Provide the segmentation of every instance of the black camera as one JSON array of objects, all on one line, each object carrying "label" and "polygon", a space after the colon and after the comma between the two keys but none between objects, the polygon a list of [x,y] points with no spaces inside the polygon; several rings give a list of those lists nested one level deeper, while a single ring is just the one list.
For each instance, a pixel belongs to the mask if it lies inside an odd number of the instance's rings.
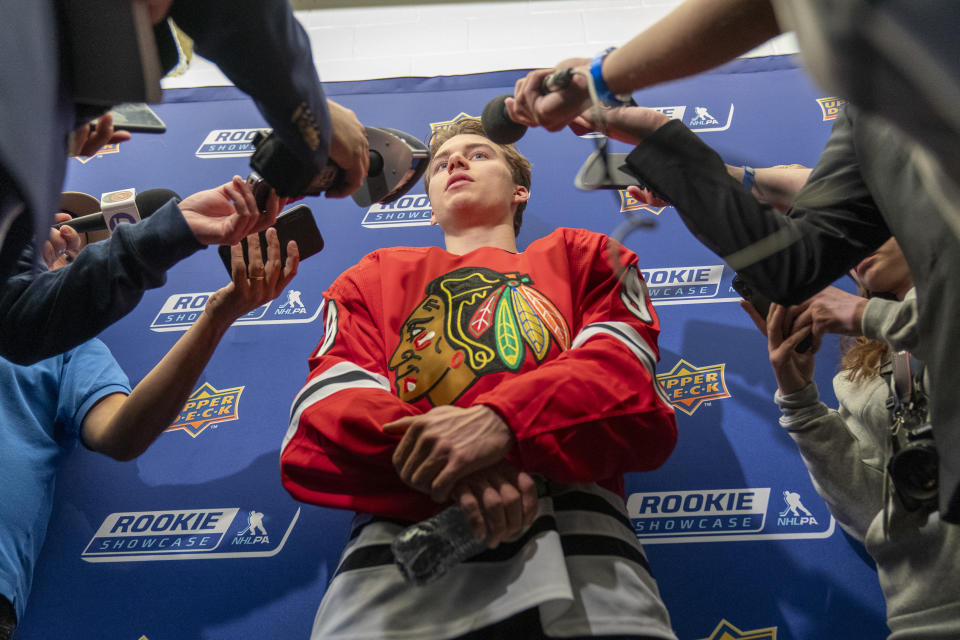
[{"label": "black camera", "polygon": [[893,456],[888,463],[889,472],[897,493],[905,507],[911,512],[922,508],[931,511],[936,510],[938,498],[938,476],[939,456],[932,435],[932,426],[927,424],[920,428],[906,433],[906,441]]},{"label": "black camera", "polygon": [[923,363],[905,352],[900,352],[893,355],[893,379],[891,391],[887,404],[892,416],[891,436],[894,454],[889,461],[887,468],[897,494],[906,509],[910,511],[921,509],[936,511],[938,502],[938,477],[939,457],[929,419],[926,394],[923,389]]}]

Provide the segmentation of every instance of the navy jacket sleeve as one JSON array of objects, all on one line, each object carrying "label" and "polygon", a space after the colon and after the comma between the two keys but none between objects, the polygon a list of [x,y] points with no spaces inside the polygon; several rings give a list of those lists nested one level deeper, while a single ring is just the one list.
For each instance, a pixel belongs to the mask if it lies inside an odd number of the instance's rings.
[{"label": "navy jacket sleeve", "polygon": [[843,114],[838,120],[820,160],[786,216],[759,202],[727,173],[722,158],[676,119],[658,129],[628,156],[627,164],[644,184],[674,205],[684,223],[702,243],[720,256],[757,289],[780,304],[800,303],[830,284],[891,236],[862,178],[853,141],[853,129],[848,112]]},{"label": "navy jacket sleeve", "polygon": [[143,291],[164,284],[168,268],[204,247],[196,239],[179,210],[175,201],[171,200],[151,216],[136,224],[120,225],[109,240],[87,246],[68,267],[36,275],[28,273],[12,277],[0,286],[0,344],[0,355],[19,364],[30,364],[65,351],[89,340],[130,311],[141,299]]},{"label": "navy jacket sleeve", "polygon": [[306,164],[320,170],[326,165],[331,135],[330,118],[325,96],[313,63],[310,43],[306,33],[294,16],[288,0],[179,0],[171,7],[170,16],[194,41],[197,52],[213,61],[237,87],[252,97],[265,119],[284,143]]}]

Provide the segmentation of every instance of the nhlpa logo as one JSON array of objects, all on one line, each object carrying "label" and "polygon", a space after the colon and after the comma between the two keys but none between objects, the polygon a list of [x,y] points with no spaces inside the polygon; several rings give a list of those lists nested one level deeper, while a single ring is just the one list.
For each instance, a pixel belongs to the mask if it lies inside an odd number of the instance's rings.
[{"label": "nhlpa logo", "polygon": [[655,207],[644,203],[630,196],[627,190],[623,189],[618,191],[620,196],[621,204],[620,213],[643,211],[648,211],[658,216],[666,207]]},{"label": "nhlpa logo", "polygon": [[292,289],[287,291],[287,300],[278,308],[283,309],[306,309],[301,299],[301,291],[293,290]]},{"label": "nhlpa logo", "polygon": [[209,426],[238,419],[238,406],[240,397],[245,386],[220,390],[205,382],[190,395],[176,421],[164,431],[183,430],[195,438]]},{"label": "nhlpa logo", "polygon": [[777,628],[776,626],[745,631],[739,629],[724,619],[721,621],[709,636],[699,640],[777,640]]},{"label": "nhlpa logo", "polygon": [[[323,304],[322,298],[315,302],[303,300],[301,291],[289,289],[280,297],[252,310],[234,322],[233,326],[299,323],[310,323],[320,315]],[[196,293],[180,293],[169,296],[150,325],[150,329],[157,332],[176,331],[185,331],[199,318],[212,292],[200,292]]]},{"label": "nhlpa logo", "polygon": [[430,124],[431,130],[431,137],[435,135],[439,132],[449,128],[457,122],[465,118],[470,118],[475,117],[461,111],[458,115],[454,116],[451,120],[432,123]]},{"label": "nhlpa logo", "polygon": [[428,197],[424,194],[404,196],[392,202],[385,204],[374,203],[368,210],[361,223],[364,228],[380,228],[410,226],[424,226],[430,224],[431,208]]},{"label": "nhlpa logo", "polygon": [[706,107],[695,107],[696,116],[688,123],[690,127],[702,127],[715,125],[719,125],[719,121],[709,113]]},{"label": "nhlpa logo", "polygon": [[225,130],[215,130],[210,132],[203,141],[195,154],[199,158],[218,158],[243,157],[252,155],[255,149],[252,142],[259,129],[229,129]]},{"label": "nhlpa logo", "polygon": [[85,164],[94,158],[106,155],[119,153],[119,143],[114,143],[105,145],[98,150],[95,154],[86,157],[82,156],[75,156],[73,157],[81,163]]},{"label": "nhlpa logo", "polygon": [[785,509],[779,513],[777,522],[779,526],[790,526],[817,525],[818,523],[816,519],[813,515],[803,504],[799,493],[787,490],[783,490],[783,499],[786,505]]},{"label": "nhlpa logo", "polygon": [[821,109],[822,115],[822,119],[824,122],[834,120],[838,117],[841,110],[847,102],[845,99],[836,97],[826,97],[817,99],[817,102]]},{"label": "nhlpa logo", "polygon": [[[300,507],[296,508],[285,528],[286,516],[269,516],[254,509],[229,508],[191,509],[112,513],[106,517],[80,556],[87,562],[130,562],[164,560],[215,559],[267,557],[276,555],[284,546],[300,514]],[[270,536],[268,526],[282,532],[281,536]]]},{"label": "nhlpa logo", "polygon": [[702,367],[697,367],[681,359],[670,372],[657,375],[657,379],[673,406],[691,416],[703,403],[711,400],[731,397],[725,385],[724,372],[725,364],[719,364]]},{"label": "nhlpa logo", "polygon": [[[670,117],[685,123],[691,130],[699,132],[726,131],[731,126],[735,108],[731,102],[728,107],[725,102],[705,105],[701,104],[690,107],[685,105],[675,106],[654,107],[653,109]],[[686,121],[685,118],[689,111],[693,111],[693,117]],[[720,119],[725,116],[725,120]]]},{"label": "nhlpa logo", "polygon": [[650,297],[655,303],[666,300],[710,298],[717,296],[723,273],[723,265],[697,266],[643,269],[642,273],[649,290]]},{"label": "nhlpa logo", "polygon": [[247,515],[247,525],[240,531],[235,536],[231,542],[232,545],[250,545],[269,544],[270,542],[268,533],[263,523],[264,514],[255,510],[250,510]]}]

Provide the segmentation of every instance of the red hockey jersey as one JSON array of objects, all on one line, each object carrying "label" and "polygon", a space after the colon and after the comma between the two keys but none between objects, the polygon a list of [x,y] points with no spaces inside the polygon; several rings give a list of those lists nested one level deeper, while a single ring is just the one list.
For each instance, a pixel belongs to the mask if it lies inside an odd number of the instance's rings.
[{"label": "red hockey jersey", "polygon": [[491,406],[513,430],[517,444],[507,458],[520,469],[560,482],[596,482],[623,495],[623,472],[653,470],[663,463],[676,443],[675,413],[655,381],[659,325],[637,267],[637,255],[623,250],[619,278],[608,259],[608,237],[579,229],[558,229],[517,255],[491,246],[458,256],[439,248],[398,247],[374,251],[338,278],[325,294],[325,337],[309,360],[311,374],[295,399],[281,454],[282,481],[293,497],[304,502],[412,520],[428,518],[444,506],[402,483],[390,460],[400,437],[384,434],[380,425],[445,404]]}]

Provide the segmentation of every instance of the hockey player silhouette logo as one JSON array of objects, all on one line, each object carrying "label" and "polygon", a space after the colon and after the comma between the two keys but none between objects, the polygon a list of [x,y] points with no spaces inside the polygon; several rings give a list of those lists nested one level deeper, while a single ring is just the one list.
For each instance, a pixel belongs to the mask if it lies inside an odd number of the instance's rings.
[{"label": "hockey player silhouette logo", "polygon": [[695,117],[690,121],[689,126],[695,126],[716,125],[720,123],[716,118],[709,113],[706,107],[699,107],[695,107]]},{"label": "hockey player silhouette logo", "polygon": [[561,352],[570,347],[570,331],[564,318],[555,305],[537,289],[528,274],[500,273],[483,267],[465,267],[436,278],[427,285],[425,298],[407,318],[401,327],[400,340],[387,364],[394,373],[397,395],[404,401],[415,402],[426,396],[433,406],[451,404],[472,385],[477,378],[490,373],[520,370],[528,351],[538,363],[545,359],[554,341]]},{"label": "hockey player silhouette logo", "polygon": [[247,519],[247,527],[240,531],[236,536],[241,536],[246,534],[253,535],[266,536],[268,535],[263,525],[263,520],[264,514],[251,509]]},{"label": "hockey player silhouette logo", "polygon": [[811,512],[805,508],[801,501],[801,498],[799,493],[786,490],[782,492],[784,500],[787,506],[778,516],[782,517],[786,516],[788,512],[793,516],[799,516],[798,510],[803,512],[807,516],[812,516]]},{"label": "hockey player silhouette logo", "polygon": [[287,291],[287,300],[278,308],[303,309],[304,305],[301,299],[301,292],[293,289]]}]

